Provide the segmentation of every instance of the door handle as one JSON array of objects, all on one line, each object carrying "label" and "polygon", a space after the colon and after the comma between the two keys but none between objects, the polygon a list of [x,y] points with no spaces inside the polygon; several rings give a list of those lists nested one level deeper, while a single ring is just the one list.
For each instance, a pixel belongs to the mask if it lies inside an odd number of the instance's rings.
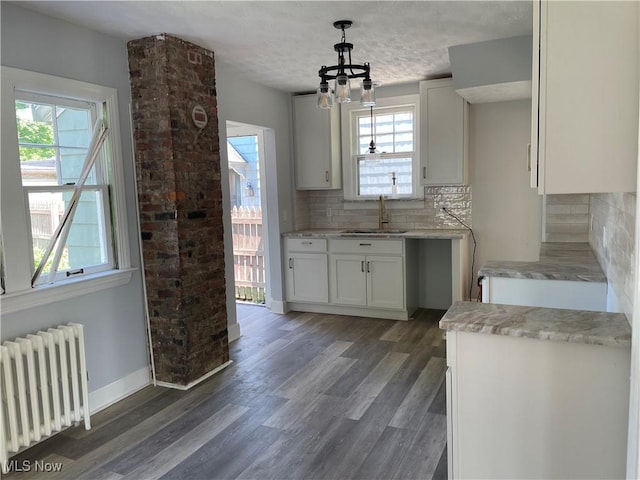
[{"label": "door handle", "polygon": [[364,272],[365,270],[364,267],[364,263],[365,263],[363,259],[361,262],[361,272],[365,273]]},{"label": "door handle", "polygon": [[426,179],[427,177],[427,168],[425,165],[423,168],[423,179]]},{"label": "door handle", "polygon": [[289,268],[292,269],[293,269],[293,259],[291,258],[289,258]]},{"label": "door handle", "polygon": [[370,273],[370,263],[371,262],[367,261],[367,273]]},{"label": "door handle", "polygon": [[328,182],[329,182],[329,171],[325,171],[325,181]]},{"label": "door handle", "polygon": [[369,243],[359,243],[360,246],[370,246],[373,244]]}]

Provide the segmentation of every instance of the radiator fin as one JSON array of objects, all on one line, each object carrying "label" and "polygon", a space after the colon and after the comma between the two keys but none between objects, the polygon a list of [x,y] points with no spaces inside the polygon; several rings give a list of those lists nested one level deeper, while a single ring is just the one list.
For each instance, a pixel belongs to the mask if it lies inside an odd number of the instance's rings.
[{"label": "radiator fin", "polygon": [[83,421],[86,429],[91,429],[88,399],[87,372],[83,328],[81,324],[70,323],[10,341],[5,341],[0,347],[0,390],[1,394],[0,417],[0,461],[4,474],[11,455],[68,427]]}]

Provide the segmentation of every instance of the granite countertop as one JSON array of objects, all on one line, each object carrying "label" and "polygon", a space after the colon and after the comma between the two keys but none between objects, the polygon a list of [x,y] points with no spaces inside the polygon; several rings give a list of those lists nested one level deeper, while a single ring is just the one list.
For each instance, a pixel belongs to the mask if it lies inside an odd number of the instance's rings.
[{"label": "granite countertop", "polygon": [[351,230],[361,230],[361,233],[355,233],[349,229],[327,229],[305,230],[282,233],[282,237],[295,238],[351,238],[349,237],[358,238],[366,237],[381,238],[400,238],[423,239],[459,239],[466,238],[469,234],[468,230],[464,229],[418,229],[396,230],[391,228],[387,231],[378,231],[377,229],[355,228]]},{"label": "granite countertop", "polygon": [[512,261],[488,261],[478,272],[478,276],[519,278],[526,279],[561,280],[592,282],[606,282],[606,278],[589,244],[585,243],[543,243],[541,247],[540,260],[536,262]]},{"label": "granite countertop", "polygon": [[625,314],[575,310],[517,306],[459,301],[454,303],[439,322],[440,328],[445,330],[509,336],[564,342],[631,348],[631,329]]}]

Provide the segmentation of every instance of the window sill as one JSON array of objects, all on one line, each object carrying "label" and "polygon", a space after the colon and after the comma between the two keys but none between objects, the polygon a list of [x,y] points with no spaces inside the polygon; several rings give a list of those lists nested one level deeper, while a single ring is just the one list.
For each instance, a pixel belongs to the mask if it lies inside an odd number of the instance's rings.
[{"label": "window sill", "polygon": [[133,272],[137,271],[137,268],[126,268],[128,269],[112,270],[69,280],[56,284],[39,286],[31,289],[5,294],[0,297],[1,310],[3,314],[13,313],[57,302],[124,285],[130,282]]}]

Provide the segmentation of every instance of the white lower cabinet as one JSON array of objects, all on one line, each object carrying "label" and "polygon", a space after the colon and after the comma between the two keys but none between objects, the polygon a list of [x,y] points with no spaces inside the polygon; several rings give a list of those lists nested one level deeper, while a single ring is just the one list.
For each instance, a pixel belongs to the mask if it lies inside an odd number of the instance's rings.
[{"label": "white lower cabinet", "polygon": [[417,268],[407,268],[407,256],[413,258],[411,265],[416,264],[417,250],[415,242],[403,239],[344,238],[332,239],[290,239],[285,239],[286,297],[289,308],[293,310],[407,320],[417,307]]},{"label": "white lower cabinet", "polygon": [[332,303],[344,305],[365,306],[393,309],[403,309],[405,305],[404,270],[403,256],[393,256],[371,255],[367,256],[348,254],[330,254],[330,298]]},{"label": "white lower cabinet", "polygon": [[604,479],[625,478],[630,364],[630,348],[574,343],[449,330],[447,334],[447,375],[448,466],[450,479],[522,479],[526,478],[547,479]]},{"label": "white lower cabinet", "polygon": [[328,271],[326,245],[326,239],[311,239],[307,240],[293,239],[287,239],[285,243],[286,257],[286,295],[287,301],[308,302],[328,302]]}]

